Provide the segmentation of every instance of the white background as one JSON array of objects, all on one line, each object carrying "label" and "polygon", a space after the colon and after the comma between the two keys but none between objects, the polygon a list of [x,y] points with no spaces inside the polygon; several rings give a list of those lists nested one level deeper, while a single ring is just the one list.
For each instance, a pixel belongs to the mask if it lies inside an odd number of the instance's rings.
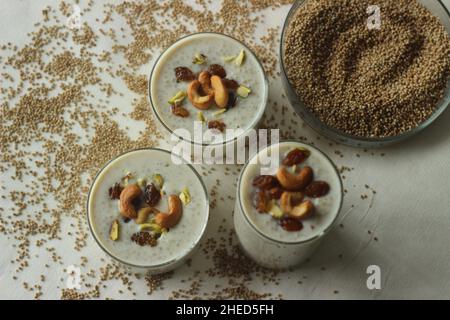
[{"label": "white background", "polygon": [[[346,173],[345,186],[350,193],[346,196],[341,218],[345,228],[336,228],[326,239],[310,262],[296,270],[281,275],[280,286],[266,285],[256,281],[250,284],[254,290],[283,294],[284,298],[298,299],[319,298],[450,298],[450,110],[448,110],[433,125],[418,136],[402,144],[376,151],[374,155],[355,149],[339,146],[340,150],[345,154],[344,159],[335,154],[336,147],[329,147],[325,139],[317,140],[316,145],[328,153],[339,165],[355,168],[352,172]],[[89,260],[88,266],[81,272],[103,265],[98,258],[103,255],[90,236],[87,248],[80,253],[72,252],[73,243],[69,239],[53,243],[63,255],[63,264],[53,264],[50,270],[43,267],[48,258],[44,253],[37,259],[32,259],[30,267],[18,275],[19,281],[12,280],[15,267],[9,261],[15,257],[15,249],[11,247],[13,240],[0,235],[0,298],[32,298],[32,294],[22,288],[21,281],[36,283],[40,274],[47,273],[47,281],[43,284],[44,298],[59,298],[66,276],[63,269],[71,264],[79,264],[79,256],[86,256]],[[26,33],[33,29],[33,24],[41,19],[41,11],[48,1],[12,1],[1,0],[0,5],[0,44],[10,41],[20,45],[26,42]],[[193,268],[181,267],[172,278],[164,283],[165,289],[147,297],[145,281],[135,281],[134,286],[137,297],[118,293],[121,283],[112,282],[106,290],[102,290],[102,297],[127,298],[167,298],[171,291],[180,287],[180,280],[188,277],[194,269],[202,270],[208,263],[200,252],[193,257]],[[231,214],[234,202],[227,199],[211,212],[212,219],[208,229],[208,237],[214,236],[217,227],[225,217],[229,227],[232,223]],[[370,291],[366,286],[366,268],[372,264],[380,265],[382,274],[382,289]],[[218,171],[205,181],[210,188],[218,177],[223,181],[218,192],[234,196],[234,184],[235,176],[223,178],[222,168],[218,167]],[[266,19],[272,25],[281,25],[289,8],[284,7],[275,11],[267,11]],[[271,99],[282,102],[280,80],[271,80]],[[318,135],[305,126],[302,135],[314,138]],[[1,176],[1,183],[13,190],[14,183]],[[364,188],[366,183],[377,191],[375,197]],[[226,283],[226,279],[210,280],[211,284]],[[213,290],[208,285],[208,279],[206,275],[203,290]],[[360,198],[361,193],[367,193],[369,197],[366,201]],[[302,279],[304,284],[297,285],[297,281]],[[450,0],[443,1],[450,7]],[[387,156],[381,157],[382,151]],[[355,157],[358,152],[362,157]]]}]

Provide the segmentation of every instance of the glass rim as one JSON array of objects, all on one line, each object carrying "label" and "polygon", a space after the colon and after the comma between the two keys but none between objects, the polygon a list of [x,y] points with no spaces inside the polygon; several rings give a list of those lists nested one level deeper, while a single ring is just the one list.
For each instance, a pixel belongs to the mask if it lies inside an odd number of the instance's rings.
[{"label": "glass rim", "polygon": [[187,252],[168,261],[159,264],[151,265],[141,265],[130,263],[118,257],[104,247],[94,231],[93,223],[91,222],[90,205],[91,194],[98,178],[111,163],[120,158],[128,154],[140,151],[153,151],[160,152],[172,155],[171,151],[156,147],[151,147],[145,148],[146,147],[129,150],[122,153],[111,159],[98,170],[89,189],[86,207],[86,211],[89,229],[91,234],[102,251],[115,260],[129,267],[145,269],[156,269],[172,265],[188,256],[199,244],[205,233],[208,223],[210,215],[209,208],[210,201],[209,200],[209,195],[206,187],[200,175],[194,167],[184,159],[177,155],[175,156],[183,161],[183,165],[187,165],[198,179],[203,189],[206,202],[206,218],[205,223],[199,235]]},{"label": "glass rim", "polygon": [[[311,0],[296,0],[290,9],[284,21],[281,35],[281,39],[279,47],[279,53],[281,72],[287,82],[289,91],[297,98],[297,102],[301,104],[300,109],[307,114],[310,119],[306,119],[298,112],[296,107],[289,100],[289,103],[297,114],[312,128],[317,131],[317,130],[311,120],[316,121],[318,126],[325,130],[334,137],[333,140],[337,140],[338,138],[342,138],[359,143],[379,144],[382,146],[402,141],[416,135],[431,125],[439,116],[443,114],[450,104],[450,78],[448,79],[446,89],[443,96],[432,115],[416,127],[412,129],[397,135],[375,138],[377,137],[364,137],[353,135],[332,127],[323,122],[308,109],[294,89],[287,72],[284,61],[284,52],[285,46],[284,41],[288,28],[290,24],[290,20],[299,7]],[[437,0],[437,2],[447,15],[447,17],[450,21],[450,12],[443,3],[442,0]],[[435,16],[428,7],[421,3],[429,12]],[[361,147],[367,147],[366,144]],[[338,142],[346,144],[341,141]],[[448,34],[450,32],[446,30]]]},{"label": "glass rim", "polygon": [[[241,41],[229,35],[216,32],[194,32],[179,38],[161,52],[161,53],[155,61],[149,76],[147,89],[147,93],[152,111],[156,117],[158,121],[169,133],[174,135],[181,141],[188,143],[192,146],[197,146],[208,147],[206,146],[216,147],[223,146],[232,143],[234,143],[240,138],[256,127],[261,120],[267,107],[269,91],[268,79],[264,68],[260,60],[254,52],[245,44]],[[254,126],[246,129],[242,134],[231,139],[214,143],[199,143],[191,139],[186,139],[174,133],[174,132],[163,120],[159,114],[152,98],[151,89],[151,84],[154,73],[157,66],[162,57],[165,55],[168,50],[181,41],[188,39],[188,38],[203,34],[211,34],[225,37],[235,41],[244,47],[255,59],[263,75],[264,96],[261,105],[264,106],[262,111],[258,117],[254,119]]]},{"label": "glass rim", "polygon": [[[278,244],[285,245],[297,245],[311,242],[324,236],[334,227],[341,213],[344,199],[344,189],[342,180],[338,170],[334,162],[326,154],[316,147],[304,142],[293,140],[283,140],[276,143],[273,143],[267,146],[254,155],[251,159],[248,160],[242,169],[238,179],[237,188],[237,194],[236,196],[239,203],[239,208],[245,220],[258,235],[265,239]],[[297,241],[283,241],[269,236],[265,234],[260,230],[256,226],[250,219],[247,214],[242,203],[241,194],[241,189],[242,179],[245,172],[252,160],[256,157],[263,151],[268,149],[272,147],[272,146],[284,144],[285,143],[299,143],[305,145],[310,148],[316,151],[320,154],[324,156],[326,160],[330,163],[335,173],[338,178],[340,190],[340,194],[339,205],[336,213],[333,219],[329,225],[319,233],[312,237],[303,240]]]}]

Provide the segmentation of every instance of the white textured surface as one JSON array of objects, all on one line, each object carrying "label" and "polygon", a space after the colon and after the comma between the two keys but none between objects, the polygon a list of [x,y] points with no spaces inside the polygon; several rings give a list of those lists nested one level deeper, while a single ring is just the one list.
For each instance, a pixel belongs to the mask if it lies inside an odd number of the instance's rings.
[{"label": "white textured surface", "polygon": [[[252,289],[282,294],[286,298],[299,299],[318,298],[450,298],[450,252],[448,248],[450,241],[450,109],[427,130],[415,138],[399,145],[375,152],[375,156],[350,148],[338,147],[345,155],[343,159],[333,153],[336,147],[329,148],[325,139],[315,141],[316,145],[330,155],[337,164],[355,168],[352,172],[346,173],[345,186],[350,192],[346,197],[341,218],[345,228],[336,228],[323,243],[310,263],[292,272],[283,274],[280,286],[265,286],[261,283],[252,283]],[[51,270],[43,268],[51,259],[47,252],[41,253],[39,259],[32,259],[30,267],[18,275],[19,281],[12,280],[15,267],[9,262],[16,257],[12,239],[0,235],[0,298],[32,298],[32,294],[22,288],[21,281],[35,283],[40,274],[47,273],[47,281],[43,284],[44,298],[59,298],[63,279],[67,276],[62,270],[69,265],[79,263],[79,256],[89,257],[89,264],[82,272],[101,266],[99,259],[101,253],[91,236],[86,247],[81,253],[72,251],[73,245],[70,240],[54,242],[54,246],[63,256],[63,264],[52,264]],[[41,11],[47,1],[17,1],[1,0],[0,5],[0,44],[9,41],[19,44],[26,43],[26,33],[33,29],[33,24],[41,19]],[[234,206],[233,201],[226,200],[211,212],[211,223],[208,229],[208,236],[213,236],[224,217],[231,226],[231,212]],[[180,287],[180,279],[187,277],[193,270],[184,266],[175,273],[174,277],[164,283],[165,290],[154,293],[150,298],[166,298],[170,291]],[[366,286],[366,267],[372,264],[380,265],[382,274],[382,289],[370,291]],[[232,185],[234,177],[224,179],[219,169],[206,180],[207,186],[211,187],[216,179],[222,176],[223,180],[218,192],[234,196]],[[265,19],[272,25],[281,25],[289,8],[268,12]],[[135,297],[117,294],[121,283],[111,283],[106,291],[102,290],[102,297],[131,298]],[[279,79],[271,80],[271,100],[280,100],[282,92]],[[145,281],[135,281],[134,286],[138,298],[147,298]],[[193,268],[201,269],[205,263],[201,251],[194,256]],[[313,139],[318,135],[305,126],[300,133]],[[0,182],[13,190],[15,184],[1,176]],[[378,191],[374,198],[365,188],[366,183]],[[362,201],[359,196],[366,191],[370,198]],[[302,279],[303,285],[291,285]],[[386,157],[379,156],[380,152],[386,152]],[[205,281],[204,289],[208,289],[208,281]],[[361,158],[355,157],[356,153],[361,153]],[[443,1],[450,7],[450,0]],[[343,253],[343,260],[337,257]],[[355,208],[349,209],[353,203]]]}]

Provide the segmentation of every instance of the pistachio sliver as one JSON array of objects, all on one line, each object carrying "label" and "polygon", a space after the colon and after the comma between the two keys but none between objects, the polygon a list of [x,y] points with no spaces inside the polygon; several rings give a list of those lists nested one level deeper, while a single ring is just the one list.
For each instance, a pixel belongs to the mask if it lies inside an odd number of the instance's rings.
[{"label": "pistachio sliver", "polygon": [[188,205],[191,201],[191,197],[188,188],[184,188],[180,194],[179,197],[182,202],[185,206]]},{"label": "pistachio sliver", "polygon": [[250,93],[251,93],[251,89],[242,85],[240,86],[239,86],[236,92],[241,98],[247,98]]},{"label": "pistachio sliver", "polygon": [[146,182],[147,182],[145,178],[138,178],[137,183],[139,187],[144,188],[146,184]]},{"label": "pistachio sliver", "polygon": [[271,206],[269,210],[269,214],[274,218],[277,219],[281,219],[283,216],[284,215],[283,212],[279,206],[273,202],[272,201]]},{"label": "pistachio sliver", "polygon": [[226,63],[229,63],[235,60],[237,57],[236,55],[231,55],[233,56],[224,56],[223,59]]},{"label": "pistachio sliver", "polygon": [[142,208],[138,211],[136,220],[135,221],[136,223],[141,225],[142,224],[146,223],[150,214],[154,211],[153,210],[151,207],[145,207],[143,208]]},{"label": "pistachio sliver", "polygon": [[127,171],[126,169],[125,173],[125,176],[122,177],[122,181],[124,186],[127,186],[130,182],[130,180],[134,178],[134,177],[131,171]]},{"label": "pistachio sliver", "polygon": [[219,116],[227,111],[229,109],[224,108],[222,109],[220,109],[220,110],[213,113],[213,117],[214,115],[215,117]]},{"label": "pistachio sliver", "polygon": [[119,222],[117,219],[113,221],[110,228],[110,233],[109,235],[111,240],[116,241],[119,239],[120,231],[119,227],[120,228]]},{"label": "pistachio sliver", "polygon": [[241,66],[243,63],[245,59],[245,51],[242,49],[239,54],[235,60],[235,64],[238,66]]},{"label": "pistachio sliver", "polygon": [[164,181],[163,177],[159,174],[154,174],[152,179],[155,185],[161,190],[163,186],[164,182]]},{"label": "pistachio sliver", "polygon": [[199,111],[197,114],[197,120],[202,122],[202,123],[206,122],[206,119],[202,111]]},{"label": "pistachio sliver", "polygon": [[184,100],[186,96],[186,92],[184,91],[178,91],[173,97],[168,100],[168,103],[171,105],[179,104]]},{"label": "pistachio sliver", "polygon": [[154,223],[144,223],[139,225],[140,231],[147,230],[154,231],[152,232],[159,233],[163,233],[164,230],[158,224]]},{"label": "pistachio sliver", "polygon": [[199,53],[195,54],[195,55],[193,59],[193,63],[196,64],[200,65],[206,63],[207,59],[207,58],[204,54]]}]

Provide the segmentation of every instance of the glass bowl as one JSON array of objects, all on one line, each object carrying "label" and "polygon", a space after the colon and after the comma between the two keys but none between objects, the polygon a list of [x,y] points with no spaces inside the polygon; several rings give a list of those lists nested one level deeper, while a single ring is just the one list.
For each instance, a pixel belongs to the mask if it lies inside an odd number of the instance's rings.
[{"label": "glass bowl", "polygon": [[[286,95],[295,112],[313,129],[324,136],[337,142],[355,147],[368,148],[374,148],[388,146],[405,140],[416,135],[435,121],[446,109],[450,102],[450,78],[447,83],[447,87],[442,100],[436,107],[435,111],[430,117],[415,128],[400,135],[377,138],[354,136],[329,126],[324,123],[313,114],[305,105],[296,93],[294,88],[290,82],[284,65],[285,39],[288,27],[296,11],[307,2],[312,0],[297,0],[290,9],[284,24],[281,38],[280,49],[281,78]],[[431,1],[423,0],[418,1],[431,12],[434,16],[438,17],[448,33],[450,34],[450,14],[441,0]]]}]

